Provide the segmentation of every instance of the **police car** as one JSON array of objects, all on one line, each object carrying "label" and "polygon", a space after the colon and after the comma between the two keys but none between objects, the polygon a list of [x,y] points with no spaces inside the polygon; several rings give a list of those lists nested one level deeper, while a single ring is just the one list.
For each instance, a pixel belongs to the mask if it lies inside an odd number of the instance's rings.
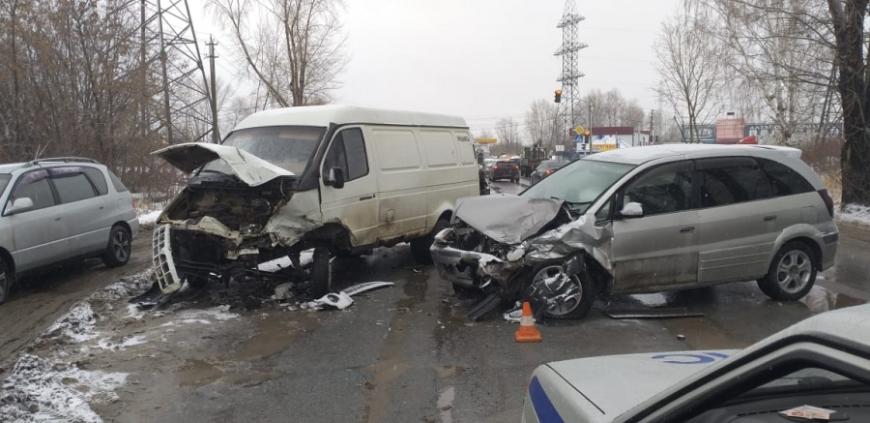
[{"label": "police car", "polygon": [[721,422],[746,423],[806,421],[870,422],[870,304],[823,313],[802,321],[743,350],[692,351],[605,356],[554,362],[539,366],[532,374],[524,404],[522,422]]}]

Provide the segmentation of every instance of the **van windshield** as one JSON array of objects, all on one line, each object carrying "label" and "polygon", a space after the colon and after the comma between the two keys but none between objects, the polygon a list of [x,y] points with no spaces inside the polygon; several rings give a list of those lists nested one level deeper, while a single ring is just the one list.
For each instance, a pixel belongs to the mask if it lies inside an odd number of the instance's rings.
[{"label": "van windshield", "polygon": [[635,166],[626,164],[589,160],[579,160],[542,180],[522,193],[522,197],[564,200],[575,213],[581,214],[605,191],[619,179],[630,171]]},{"label": "van windshield", "polygon": [[[260,158],[298,175],[303,173],[310,158],[315,151],[326,129],[322,127],[292,126],[275,126],[243,129],[235,131],[224,140],[224,145],[237,147]],[[231,168],[221,159],[217,159],[203,166],[203,171],[210,171],[231,174]]]},{"label": "van windshield", "polygon": [[0,194],[1,196],[11,178],[11,175],[7,174],[0,174]]}]

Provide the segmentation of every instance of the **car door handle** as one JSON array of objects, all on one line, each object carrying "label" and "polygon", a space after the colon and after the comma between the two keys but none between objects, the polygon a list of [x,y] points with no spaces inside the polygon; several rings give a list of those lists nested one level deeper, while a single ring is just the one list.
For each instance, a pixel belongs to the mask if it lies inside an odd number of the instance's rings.
[{"label": "car door handle", "polygon": [[772,215],[770,216],[766,216],[762,219],[766,222],[772,221],[778,218],[776,217],[778,216]]},{"label": "car door handle", "polygon": [[61,221],[62,219],[62,217],[57,217],[53,220],[57,221]]},{"label": "car door handle", "polygon": [[692,226],[688,226],[690,227],[684,227],[680,229],[680,233],[690,233],[694,231],[696,227]]},{"label": "car door handle", "polygon": [[369,194],[371,195],[364,196],[359,198],[359,201],[363,201],[375,198],[375,194]]}]

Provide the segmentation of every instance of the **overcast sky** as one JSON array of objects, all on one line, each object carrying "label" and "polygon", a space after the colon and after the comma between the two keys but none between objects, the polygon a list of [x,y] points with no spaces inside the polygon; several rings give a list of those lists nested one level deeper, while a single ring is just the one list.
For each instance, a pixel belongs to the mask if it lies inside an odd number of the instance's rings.
[{"label": "overcast sky", "polygon": [[[474,129],[492,128],[500,117],[511,117],[521,122],[530,102],[540,98],[551,100],[561,68],[561,59],[552,54],[561,44],[561,31],[555,27],[563,11],[565,0],[346,0],[345,19],[347,66],[339,76],[342,87],[332,94],[338,103],[456,114],[465,117]],[[617,87],[627,98],[636,98],[646,111],[658,105],[652,89],[657,79],[652,46],[662,21],[676,9],[678,0],[577,0],[577,10],[587,19],[580,24],[579,39],[590,46],[580,52],[580,69],[586,76],[580,80],[580,95],[592,89],[608,90]],[[207,0],[191,0],[192,13],[202,40],[213,31],[222,39],[219,28],[202,9]],[[234,63],[224,51],[219,68],[225,78],[234,75]],[[225,40],[218,48],[218,55],[231,44]]]}]

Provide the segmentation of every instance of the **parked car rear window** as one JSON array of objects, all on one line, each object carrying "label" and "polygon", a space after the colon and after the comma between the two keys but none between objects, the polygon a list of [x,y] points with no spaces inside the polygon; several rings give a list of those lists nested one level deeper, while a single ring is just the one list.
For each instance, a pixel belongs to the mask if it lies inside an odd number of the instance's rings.
[{"label": "parked car rear window", "polygon": [[11,175],[7,174],[0,174],[0,196],[4,192],[6,187],[8,185],[10,178],[11,180]]},{"label": "parked car rear window", "polygon": [[701,207],[715,207],[772,197],[772,186],[758,164],[753,158],[745,157],[736,158],[727,158],[707,159],[698,161],[698,169],[701,176]]},{"label": "parked car rear window", "polygon": [[771,183],[774,196],[783,196],[808,192],[813,191],[813,187],[808,181],[795,171],[787,166],[772,160],[763,159],[759,159],[762,168],[768,177]]},{"label": "parked car rear window", "polygon": [[95,197],[96,194],[91,183],[83,173],[71,173],[67,174],[52,175],[52,180],[56,188],[62,203],[69,203]]},{"label": "parked car rear window", "polygon": [[97,190],[99,195],[103,195],[107,194],[108,190],[107,183],[104,174],[98,169],[90,167],[83,167],[82,169],[84,173]]},{"label": "parked car rear window", "polygon": [[110,169],[108,173],[113,186],[117,192],[127,192],[128,190],[127,188],[120,179],[120,178],[115,175]]},{"label": "parked car rear window", "polygon": [[48,178],[48,172],[45,170],[37,170],[22,175],[17,182],[7,205],[17,198],[30,198],[34,204],[34,210],[54,206],[56,203]]}]

